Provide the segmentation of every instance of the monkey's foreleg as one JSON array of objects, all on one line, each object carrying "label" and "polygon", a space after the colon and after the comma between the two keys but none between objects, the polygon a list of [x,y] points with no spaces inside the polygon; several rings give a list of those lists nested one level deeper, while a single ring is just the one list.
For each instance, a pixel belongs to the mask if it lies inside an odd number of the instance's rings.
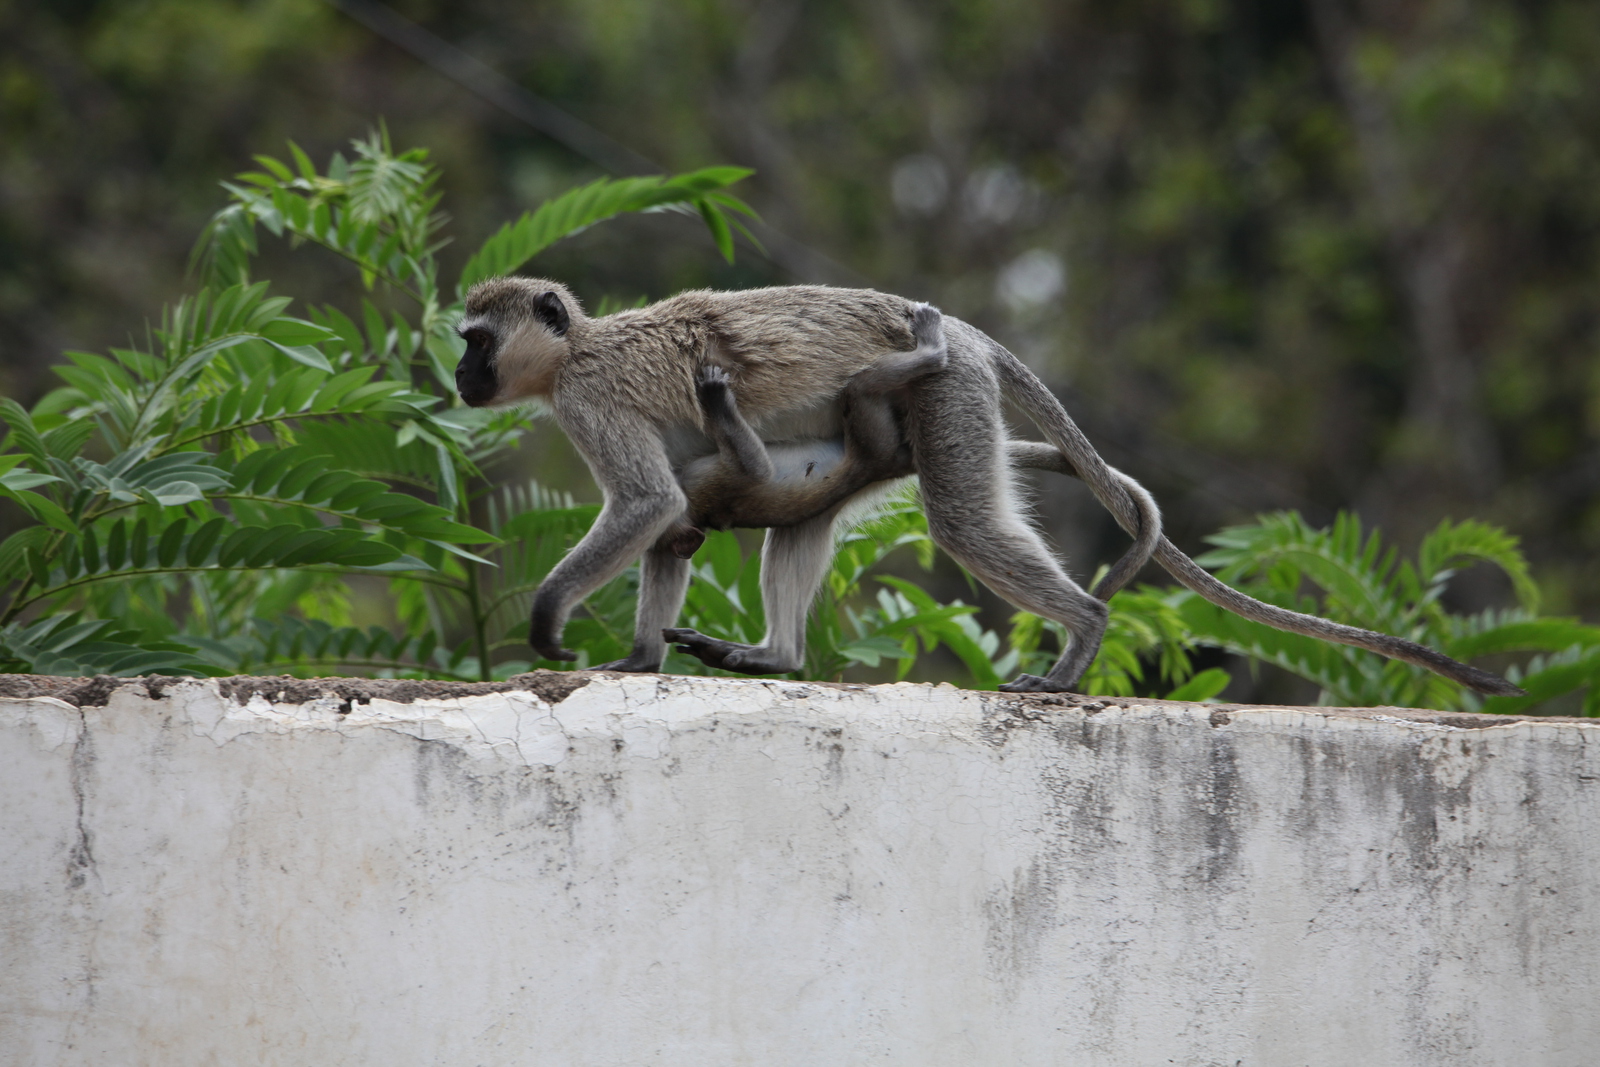
[{"label": "monkey's foreleg", "polygon": [[[561,646],[561,635],[573,607],[590,593],[615,577],[657,539],[662,530],[681,514],[684,501],[680,492],[633,500],[614,506],[609,499],[592,529],[552,570],[535,593],[530,620],[529,644],[541,658],[563,661],[575,660],[577,655]],[[644,600],[648,593],[642,586],[640,596]]]},{"label": "monkey's foreleg", "polygon": [[[619,411],[600,383],[579,380],[567,393],[556,396],[553,408],[563,429],[583,454],[606,498],[596,523],[571,551],[554,567],[534,595],[528,642],[542,658],[575,660],[575,654],[561,647],[561,634],[572,607],[640,557],[684,512],[687,500],[672,471],[657,428],[642,420]],[[641,601],[650,597],[648,589],[641,589]]]},{"label": "monkey's foreleg", "polygon": [[[529,643],[542,658],[572,661],[577,655],[561,647],[561,634],[573,606],[636,560],[683,511],[685,499],[674,483],[658,491],[639,491],[634,496],[610,493],[598,519],[587,535],[552,570],[535,594],[531,613]],[[653,596],[647,588],[641,587],[641,602]],[[670,597],[663,593],[658,599],[664,601]]]},{"label": "monkey's foreleg", "polygon": [[792,527],[769,529],[763,549],[761,583],[769,629],[760,645],[752,646],[712,638],[691,629],[669,629],[663,635],[683,652],[691,654],[711,666],[747,674],[788,673],[804,665],[806,617],[831,560],[834,541],[833,526],[840,509],[836,507],[819,516]]}]

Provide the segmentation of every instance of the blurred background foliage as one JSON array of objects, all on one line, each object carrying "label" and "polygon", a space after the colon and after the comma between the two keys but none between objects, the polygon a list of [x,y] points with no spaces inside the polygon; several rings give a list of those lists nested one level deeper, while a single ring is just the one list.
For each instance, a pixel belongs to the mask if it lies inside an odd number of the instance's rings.
[{"label": "blurred background foliage", "polygon": [[[1548,611],[1594,617],[1600,607],[1600,376],[1595,299],[1600,280],[1600,7],[1587,2],[1102,0],[1095,2],[844,0],[454,0],[412,0],[391,10],[674,173],[726,162],[758,171],[739,190],[788,241],[726,265],[695,221],[671,215],[630,216],[549,250],[539,265],[587,299],[657,297],[694,285],[733,287],[805,281],[863,284],[934,302],[1007,342],[1049,381],[1107,456],[1156,490],[1178,542],[1196,552],[1203,535],[1262,511],[1296,507],[1316,527],[1348,508],[1408,552],[1445,518],[1487,520],[1520,535]],[[456,244],[438,253],[449,277],[502,221],[603,170],[320,0],[133,0],[36,4],[0,2],[0,393],[29,404],[46,390],[60,351],[121,345],[194,283],[183,275],[193,237],[224,199],[216,183],[292,137],[320,160],[383,117],[398,144],[427,145],[442,170]],[[1122,543],[1082,488],[1050,480],[1038,514],[1083,577]],[[344,263],[265,242],[260,273],[289,297],[358,301],[361,281]],[[521,453],[542,484],[595,501],[586,470],[546,422]],[[1476,566],[1444,592],[1454,611],[1510,603],[1512,588],[1500,569]],[[978,604],[983,626],[1003,628],[1010,612],[942,560],[928,585]],[[1230,698],[1306,699],[1306,683],[1268,670],[1237,673]]]}]

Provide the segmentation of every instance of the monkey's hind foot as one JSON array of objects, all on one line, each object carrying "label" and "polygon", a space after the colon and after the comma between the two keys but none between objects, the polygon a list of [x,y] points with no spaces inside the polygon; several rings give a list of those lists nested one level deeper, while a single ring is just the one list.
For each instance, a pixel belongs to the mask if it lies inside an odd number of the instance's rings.
[{"label": "monkey's hind foot", "polygon": [[1028,674],[1020,674],[1013,680],[998,687],[1000,692],[1017,693],[1063,693],[1075,691],[1071,685],[1060,683],[1045,677]]},{"label": "monkey's hind foot", "polygon": [[785,673],[798,669],[798,665],[783,662],[773,650],[712,638],[688,628],[663,629],[663,637],[680,652],[694,656],[711,667],[748,674],[770,674]]}]

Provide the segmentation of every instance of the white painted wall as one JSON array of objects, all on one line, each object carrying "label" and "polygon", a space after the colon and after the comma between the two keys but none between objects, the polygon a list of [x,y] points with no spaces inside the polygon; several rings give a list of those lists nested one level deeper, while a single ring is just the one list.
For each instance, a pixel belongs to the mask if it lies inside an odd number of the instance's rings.
[{"label": "white painted wall", "polygon": [[0,1064],[188,1067],[192,1065],[626,1067],[638,1065],[1216,1067],[1589,1067],[1600,1062],[1600,732],[1585,722],[1513,722],[1463,728],[1322,710],[1038,706],[939,686],[854,687],[598,675],[559,704],[518,692],[404,703],[235,704],[212,682],[186,683],[153,700],[131,685],[95,708],[46,697],[0,700]]}]

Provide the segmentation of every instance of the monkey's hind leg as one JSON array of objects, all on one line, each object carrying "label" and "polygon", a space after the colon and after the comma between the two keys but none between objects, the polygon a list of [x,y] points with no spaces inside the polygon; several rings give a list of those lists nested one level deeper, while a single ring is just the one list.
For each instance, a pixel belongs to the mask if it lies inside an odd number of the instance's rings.
[{"label": "monkey's hind leg", "polygon": [[831,560],[834,541],[833,526],[840,509],[836,507],[794,527],[769,529],[763,550],[761,583],[769,630],[760,645],[753,646],[715,639],[691,629],[668,629],[662,635],[681,651],[695,656],[711,666],[747,674],[778,674],[800,669],[804,665],[806,617]]},{"label": "monkey's hind leg", "polygon": [[1095,659],[1104,634],[1109,612],[1106,604],[1083,590],[1067,576],[1036,534],[1014,515],[997,516],[987,529],[966,527],[954,530],[936,521],[930,512],[930,531],[935,541],[993,591],[1020,609],[1063,623],[1071,639],[1046,677],[1022,674],[999,688],[1005,692],[1071,692]]},{"label": "monkey's hind leg", "polygon": [[1004,458],[1005,432],[991,382],[963,367],[953,373],[929,379],[914,398],[913,440],[921,475],[922,493],[931,538],[983,583],[1014,606],[1063,624],[1070,637],[1067,647],[1046,676],[1021,675],[1000,688],[1008,692],[1071,692],[1098,653],[1110,609],[1072,581],[1035,531],[1020,516],[1013,496],[1012,473]]}]

